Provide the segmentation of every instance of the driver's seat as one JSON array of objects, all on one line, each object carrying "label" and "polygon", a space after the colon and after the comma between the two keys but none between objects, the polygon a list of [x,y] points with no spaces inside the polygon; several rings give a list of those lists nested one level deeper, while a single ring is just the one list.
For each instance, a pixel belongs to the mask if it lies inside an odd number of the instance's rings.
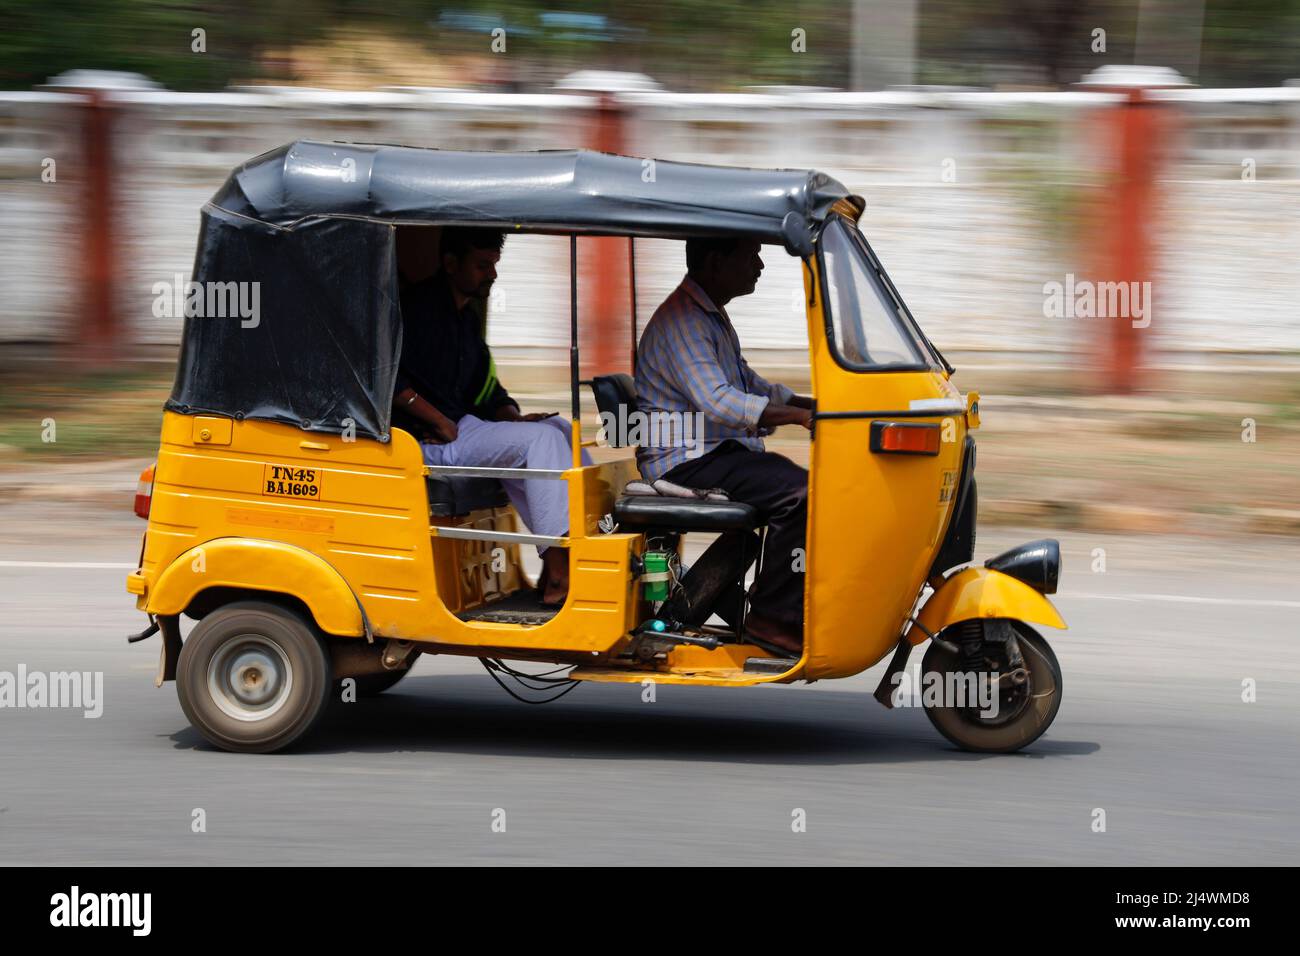
[{"label": "driver's seat", "polygon": [[751,505],[734,501],[722,501],[642,495],[624,495],[615,500],[613,516],[621,529],[650,532],[672,532],[703,531],[722,532],[755,530],[760,524],[757,510]]},{"label": "driver's seat", "polygon": [[[755,530],[759,524],[757,512],[752,506],[738,502],[640,495],[622,495],[614,503],[613,516],[621,528],[649,532],[713,531],[718,532]],[[638,411],[635,380],[625,372],[594,377],[588,382],[603,420],[611,419],[620,426]],[[623,434],[606,432],[605,438],[611,447],[623,447]]]},{"label": "driver's seat", "polygon": [[[650,537],[672,537],[684,532],[717,532],[720,536],[682,578],[680,589],[668,600],[661,612],[669,618],[691,626],[702,626],[714,611],[737,630],[743,618],[746,599],[744,577],[761,549],[761,537],[753,532],[762,525],[756,508],[741,502],[626,493],[615,500],[612,515],[620,530],[642,533]],[[616,434],[605,434],[610,446],[623,447],[622,425],[638,410],[634,379],[625,373],[597,376],[588,382],[604,421],[616,423]]]}]

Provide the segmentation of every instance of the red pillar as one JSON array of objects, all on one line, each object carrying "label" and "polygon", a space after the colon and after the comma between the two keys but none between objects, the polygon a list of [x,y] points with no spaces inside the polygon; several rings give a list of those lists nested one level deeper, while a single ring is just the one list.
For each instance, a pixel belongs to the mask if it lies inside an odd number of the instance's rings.
[{"label": "red pillar", "polygon": [[1152,290],[1138,311],[1132,298],[1114,315],[1079,320],[1095,324],[1093,339],[1099,389],[1112,393],[1130,393],[1139,389],[1153,335],[1166,318],[1155,275],[1158,204],[1158,179],[1166,143],[1174,130],[1170,106],[1148,95],[1149,87],[1109,88],[1105,91],[1123,95],[1120,104],[1103,108],[1097,119],[1098,140],[1108,152],[1103,189],[1092,218],[1093,231],[1089,255],[1100,311],[1101,283],[1124,283],[1129,290]]},{"label": "red pillar", "polygon": [[105,90],[88,89],[79,91],[85,100],[81,108],[81,155],[78,161],[78,208],[74,215],[80,222],[82,260],[80,266],[82,291],[77,309],[74,353],[80,361],[98,363],[111,359],[120,353],[118,306],[119,270],[116,184],[123,171],[115,168],[114,147],[116,109]]},{"label": "red pillar", "polygon": [[[630,371],[627,353],[628,327],[632,319],[628,309],[627,277],[628,257],[626,239],[614,237],[592,237],[579,240],[579,260],[582,278],[582,292],[580,318],[582,324],[584,376]],[[625,116],[623,108],[613,95],[601,94],[591,114],[587,140],[590,148],[601,152],[622,153],[625,149]]]}]

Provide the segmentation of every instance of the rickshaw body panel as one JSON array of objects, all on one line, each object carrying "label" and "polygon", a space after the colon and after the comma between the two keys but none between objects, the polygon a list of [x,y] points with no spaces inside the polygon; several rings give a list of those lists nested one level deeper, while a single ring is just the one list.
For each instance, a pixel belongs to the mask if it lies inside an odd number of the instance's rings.
[{"label": "rickshaw body panel", "polygon": [[[191,416],[165,412],[143,564],[149,610],[160,606],[154,583],[185,551],[223,538],[221,568],[236,568],[234,553],[243,547],[248,560],[238,563],[239,586],[292,594],[311,607],[316,599],[307,583],[281,576],[282,566],[272,561],[260,565],[256,556],[285,553],[265,547],[269,541],[310,553],[340,576],[365,611],[375,633],[405,637],[418,628],[423,597],[435,584],[428,545],[428,512],[418,446],[409,435],[395,433],[389,443],[301,431],[289,425],[253,420],[234,421],[213,416]],[[363,633],[352,624],[336,630],[319,621],[326,632],[348,637]],[[177,586],[186,591],[198,583],[175,570]],[[289,589],[297,582],[305,586],[301,593]],[[304,481],[286,480],[291,473]]]},{"label": "rickshaw body panel", "polygon": [[[872,666],[895,649],[952,516],[967,424],[963,412],[912,419],[941,427],[939,455],[877,454],[870,450],[871,417],[817,418],[810,454],[809,507],[805,593],[805,653],[802,676],[811,679],[850,676]],[[812,381],[818,414],[911,411],[913,401],[945,399],[960,403],[960,395],[940,371],[854,371],[841,364],[831,350],[815,261],[805,275]]]},{"label": "rickshaw body panel", "polygon": [[1064,630],[1068,626],[1048,599],[1029,585],[1001,572],[981,567],[968,567],[947,579],[926,602],[917,618],[922,627],[913,629],[908,636],[913,645],[922,643],[931,634],[936,634],[950,625],[973,619],[994,618],[1008,618]]},{"label": "rickshaw body panel", "polygon": [[[436,537],[439,526],[516,530],[512,508],[489,509],[430,522],[421,451],[413,436],[394,428],[390,442],[303,432],[292,425],[165,412],[142,570],[130,580],[141,609],[164,615],[180,613],[208,587],[231,587],[286,594],[304,602],[326,634],[355,638],[365,634],[361,608],[373,636],[472,648],[504,648],[596,656],[609,652],[636,623],[637,604],[631,560],[636,534],[589,535],[585,526],[568,539],[573,565],[569,597],[563,609],[544,625],[533,627],[464,621],[455,615],[467,604],[494,597],[521,583],[515,544],[506,572],[493,572],[492,548],[476,542]],[[566,471],[571,499],[593,532],[623,484],[630,464],[617,461]]]}]

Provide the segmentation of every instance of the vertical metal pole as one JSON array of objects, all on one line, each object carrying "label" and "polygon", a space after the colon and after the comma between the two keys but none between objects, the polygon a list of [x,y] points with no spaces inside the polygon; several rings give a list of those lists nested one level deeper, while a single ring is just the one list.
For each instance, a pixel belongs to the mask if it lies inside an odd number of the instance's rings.
[{"label": "vertical metal pole", "polygon": [[635,375],[637,364],[638,332],[637,323],[636,274],[635,253],[635,237],[629,236],[628,243],[628,258],[631,322],[631,366],[632,374]]},{"label": "vertical metal pole", "polygon": [[576,233],[570,235],[570,257],[571,337],[570,360],[571,410],[573,456],[573,468],[581,467],[580,403],[579,392],[580,368],[578,309],[578,292],[577,237]]}]

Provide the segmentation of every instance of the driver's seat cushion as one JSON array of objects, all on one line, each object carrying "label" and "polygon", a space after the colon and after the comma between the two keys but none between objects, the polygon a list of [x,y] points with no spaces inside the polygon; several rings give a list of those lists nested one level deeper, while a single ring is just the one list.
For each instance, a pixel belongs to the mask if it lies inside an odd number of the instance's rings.
[{"label": "driver's seat cushion", "polygon": [[425,476],[431,517],[454,517],[466,515],[473,511],[506,506],[510,503],[504,487],[497,478],[437,474]]},{"label": "driver's seat cushion", "polygon": [[621,529],[675,531],[746,531],[756,529],[761,524],[758,512],[753,506],[738,501],[712,501],[697,499],[639,495],[618,497],[614,505],[613,516]]}]

